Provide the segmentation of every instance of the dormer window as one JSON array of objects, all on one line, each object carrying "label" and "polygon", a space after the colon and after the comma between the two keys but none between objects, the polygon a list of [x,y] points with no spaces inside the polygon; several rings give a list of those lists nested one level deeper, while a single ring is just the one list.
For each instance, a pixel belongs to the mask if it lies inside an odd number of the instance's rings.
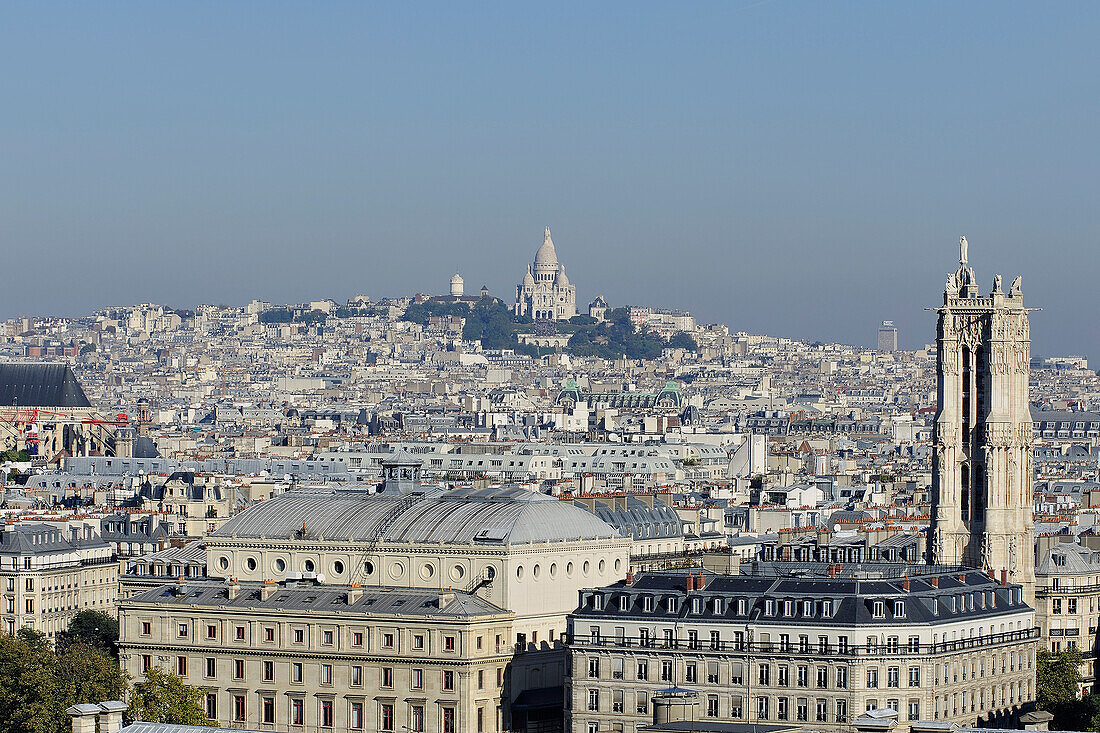
[{"label": "dormer window", "polygon": [[776,604],[774,600],[766,600],[765,605],[765,614],[769,616],[774,616],[776,611]]},{"label": "dormer window", "polygon": [[833,612],[832,609],[833,604],[831,600],[823,600],[822,603],[822,615],[826,617],[831,617]]},{"label": "dormer window", "polygon": [[738,599],[737,604],[737,611],[738,615],[742,615],[742,616],[746,614],[746,603],[745,599]]},{"label": "dormer window", "polygon": [[724,611],[724,604],[723,599],[719,598],[715,598],[713,601],[713,612],[716,614],[722,614]]},{"label": "dormer window", "polygon": [[677,603],[675,597],[671,597],[667,599],[666,604],[667,611],[670,613],[676,613],[676,607]]},{"label": "dormer window", "polygon": [[783,616],[793,616],[793,603],[788,600],[784,601],[783,608]]},{"label": "dormer window", "polygon": [[644,596],[642,600],[643,602],[643,612],[653,612],[653,598],[650,596]]},{"label": "dormer window", "polygon": [[692,598],[692,613],[697,614],[701,613],[703,608],[703,600],[700,598]]},{"label": "dormer window", "polygon": [[808,600],[803,602],[803,616],[813,616],[813,602]]},{"label": "dormer window", "polygon": [[629,607],[629,597],[625,595],[621,595],[619,599],[619,611],[627,611]]},{"label": "dormer window", "polygon": [[898,600],[894,602],[894,613],[893,611],[895,617],[905,617],[905,609],[903,601]]},{"label": "dormer window", "polygon": [[602,610],[603,606],[603,596],[599,594],[593,595],[593,608],[596,610]]},{"label": "dormer window", "polygon": [[885,618],[885,602],[881,601],[873,601],[873,617],[878,618]]}]

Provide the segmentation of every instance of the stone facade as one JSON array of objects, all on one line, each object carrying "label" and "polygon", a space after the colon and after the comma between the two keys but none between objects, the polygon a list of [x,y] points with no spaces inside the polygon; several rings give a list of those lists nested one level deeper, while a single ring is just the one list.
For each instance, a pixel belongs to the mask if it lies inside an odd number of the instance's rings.
[{"label": "stone facade", "polygon": [[517,285],[515,311],[517,315],[529,316],[534,319],[551,321],[566,320],[576,315],[576,288],[570,282],[565,273],[565,266],[559,264],[549,228],[545,228],[544,242],[537,252],[534,261],[525,274],[522,282]]},{"label": "stone facade", "polygon": [[998,576],[1004,572],[1012,582],[1022,584],[1026,603],[1034,602],[1034,526],[1032,510],[1032,421],[1029,410],[1030,345],[1028,311],[1024,307],[1019,276],[1005,294],[999,274],[988,297],[980,297],[973,270],[968,264],[966,239],[962,237],[960,268],[948,277],[938,321],[937,342],[938,409],[935,420],[933,458],[931,552],[936,563],[981,568]]},{"label": "stone facade", "polygon": [[963,726],[1002,725],[1014,719],[1033,700],[1037,633],[1032,609],[1023,604],[1019,585],[1001,585],[978,571],[931,572],[923,566],[923,575],[882,580],[823,577],[817,579],[650,572],[609,587],[582,592],[580,606],[571,618],[568,644],[572,674],[566,691],[567,731],[633,733],[652,723],[652,698],[673,687],[692,692],[698,705],[693,719],[714,724],[792,724],[821,731],[848,732],[855,717],[869,710],[896,712],[901,732],[922,719]]}]

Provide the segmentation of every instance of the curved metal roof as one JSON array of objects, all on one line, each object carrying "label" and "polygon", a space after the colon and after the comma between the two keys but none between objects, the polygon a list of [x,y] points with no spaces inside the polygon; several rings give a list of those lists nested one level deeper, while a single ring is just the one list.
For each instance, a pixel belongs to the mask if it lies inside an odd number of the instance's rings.
[{"label": "curved metal roof", "polygon": [[297,538],[334,540],[373,541],[382,529],[381,541],[389,543],[457,543],[488,542],[516,544],[621,537],[615,528],[581,507],[521,488],[497,488],[493,489],[430,489],[421,494],[372,494],[357,490],[292,490],[256,505],[226,522],[212,534],[216,537]]}]

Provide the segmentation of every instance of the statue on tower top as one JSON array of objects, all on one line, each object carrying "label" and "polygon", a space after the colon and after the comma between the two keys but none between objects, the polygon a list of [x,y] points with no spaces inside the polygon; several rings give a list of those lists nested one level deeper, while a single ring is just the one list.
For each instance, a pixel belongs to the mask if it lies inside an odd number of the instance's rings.
[{"label": "statue on tower top", "polygon": [[965,236],[961,236],[959,241],[960,249],[960,265],[964,268],[968,265],[968,243]]}]

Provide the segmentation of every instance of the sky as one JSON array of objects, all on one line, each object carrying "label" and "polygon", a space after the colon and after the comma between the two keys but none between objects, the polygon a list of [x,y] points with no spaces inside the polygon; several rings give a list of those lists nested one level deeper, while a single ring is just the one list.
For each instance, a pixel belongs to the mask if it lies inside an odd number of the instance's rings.
[{"label": "sky", "polygon": [[980,284],[1021,274],[1026,305],[1043,308],[1031,316],[1034,355],[1100,355],[1093,291],[1100,278],[1098,187],[1100,167],[1100,3],[806,2],[791,0],[651,3],[103,2],[11,2],[0,8],[0,315],[80,315],[108,305],[276,302],[446,292],[451,274],[462,273],[469,292],[482,286],[509,302],[548,225],[582,307],[601,293],[609,302],[689,309],[702,321],[725,323],[735,330],[873,347],[880,320],[895,320],[902,348],[918,348],[934,339],[934,313],[964,234]]}]

